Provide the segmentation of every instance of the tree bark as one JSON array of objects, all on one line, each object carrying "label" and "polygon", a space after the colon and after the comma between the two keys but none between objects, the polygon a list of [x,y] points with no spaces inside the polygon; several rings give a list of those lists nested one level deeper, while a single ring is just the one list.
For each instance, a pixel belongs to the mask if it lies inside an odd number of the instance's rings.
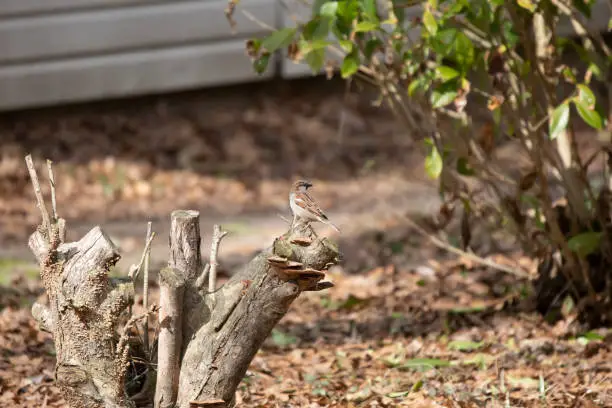
[{"label": "tree bark", "polygon": [[49,301],[48,307],[38,303],[33,306],[32,313],[42,327],[53,334],[56,350],[56,382],[68,404],[73,407],[98,408],[121,408],[133,406],[124,393],[124,376],[127,359],[127,350],[121,346],[116,334],[119,320],[133,300],[134,289],[131,281],[112,279],[107,274],[119,258],[117,249],[108,237],[99,227],[95,227],[78,242],[61,244],[57,224],[52,226],[51,239],[47,240],[47,230],[37,231],[30,237],[29,244],[41,267],[41,276]]}]

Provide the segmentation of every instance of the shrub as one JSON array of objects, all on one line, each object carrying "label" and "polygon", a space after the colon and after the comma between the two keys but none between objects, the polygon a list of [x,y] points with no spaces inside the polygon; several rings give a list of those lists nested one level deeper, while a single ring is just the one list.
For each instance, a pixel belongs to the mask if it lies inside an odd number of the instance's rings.
[{"label": "shrub", "polygon": [[[581,317],[594,324],[610,321],[612,314],[609,305],[612,286],[610,239],[610,148],[602,148],[590,157],[581,157],[576,145],[576,126],[579,120],[594,128],[607,140],[609,116],[593,89],[597,80],[607,84],[610,77],[611,52],[602,35],[587,24],[593,2],[586,0],[430,0],[421,3],[421,12],[411,18],[409,12],[415,1],[330,1],[314,0],[309,18],[295,26],[274,31],[268,37],[249,40],[247,49],[257,73],[265,71],[271,53],[282,52],[291,60],[306,62],[315,73],[335,69],[344,78],[362,79],[376,86],[384,100],[413,137],[424,137],[428,152],[425,164],[427,173],[438,180],[445,200],[441,213],[440,225],[446,225],[453,213],[453,203],[462,208],[463,226],[469,229],[471,219],[485,220],[490,228],[502,228],[516,238],[526,252],[541,259],[536,286],[538,290],[538,306],[543,313],[553,310],[569,295],[579,307]],[[497,147],[512,143],[518,148],[517,161],[521,166],[501,166],[496,156]],[[589,179],[589,169],[597,160],[604,161],[604,168],[598,184]],[[569,52],[577,54],[584,63],[582,67],[565,65],[564,57]],[[563,37],[558,34],[561,27],[571,28],[572,35]],[[488,125],[475,131],[483,121]]]}]

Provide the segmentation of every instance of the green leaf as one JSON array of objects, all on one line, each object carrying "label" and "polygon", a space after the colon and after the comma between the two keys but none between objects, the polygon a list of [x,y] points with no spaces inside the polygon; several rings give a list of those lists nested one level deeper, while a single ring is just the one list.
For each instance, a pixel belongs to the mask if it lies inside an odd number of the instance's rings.
[{"label": "green leaf", "polygon": [[330,1],[323,4],[320,9],[319,12],[320,15],[332,18],[334,18],[338,9],[338,2],[334,1]]},{"label": "green leaf", "polygon": [[409,96],[414,96],[414,94],[418,91],[416,90],[422,89],[425,81],[423,76],[419,76],[411,81],[407,89],[407,92]]},{"label": "green leaf", "polygon": [[590,109],[594,109],[596,102],[596,97],[592,91],[587,85],[583,84],[577,84],[578,92],[578,100],[584,104]]},{"label": "green leaf", "polygon": [[376,4],[376,0],[359,0],[360,5],[363,12],[368,19],[372,21],[378,21],[377,9]]},{"label": "green leaf", "polygon": [[574,100],[575,105],[579,115],[587,124],[593,128],[598,129],[603,129],[603,120],[599,113],[593,108],[589,108],[589,106],[582,101]]},{"label": "green leaf", "polygon": [[471,69],[474,62],[475,54],[474,46],[471,40],[464,33],[460,32],[456,35],[453,46],[453,57],[464,73]]},{"label": "green leaf", "polygon": [[440,175],[442,171],[443,165],[442,158],[440,154],[435,146],[433,146],[430,154],[425,160],[425,168],[428,175],[430,177],[433,179],[437,179]]},{"label": "green leaf", "polygon": [[315,0],[313,1],[312,10],[312,15],[315,16],[319,15],[320,13],[320,11],[323,5],[327,3],[327,0]]},{"label": "green leaf", "polygon": [[454,101],[458,93],[455,87],[449,87],[443,86],[433,91],[431,98],[432,108],[437,109],[446,106]]},{"label": "green leaf", "polygon": [[357,24],[355,28],[355,32],[359,33],[360,32],[370,32],[378,29],[379,26],[378,23],[369,21],[362,21]]},{"label": "green leaf", "polygon": [[569,249],[577,254],[582,257],[585,257],[597,250],[599,248],[601,239],[603,234],[602,232],[595,232],[591,231],[576,235],[570,239],[569,238],[568,245]]},{"label": "green leaf", "polygon": [[456,340],[448,343],[447,347],[450,349],[454,350],[463,351],[473,351],[478,349],[482,347],[484,344],[483,342],[477,342],[462,340]]},{"label": "green leaf", "polygon": [[345,56],[341,68],[341,74],[342,78],[346,79],[346,78],[350,77],[358,71],[360,65],[359,56],[358,52],[355,51]]},{"label": "green leaf", "polygon": [[436,68],[436,76],[444,82],[448,81],[458,76],[459,76],[459,72],[458,72],[453,68],[446,66],[439,66],[437,67]]},{"label": "green leaf", "polygon": [[318,74],[324,66],[325,60],[325,49],[316,49],[304,55],[304,61],[310,66],[311,70],[314,74]]},{"label": "green leaf", "polygon": [[316,50],[324,50],[331,44],[329,41],[323,40],[314,40],[312,41],[301,41],[299,45],[299,48],[302,54],[306,54]]},{"label": "green leaf", "polygon": [[451,309],[451,312],[457,314],[465,314],[476,313],[484,311],[486,307],[481,305],[477,305],[475,306],[457,307]]},{"label": "green leaf", "polygon": [[530,11],[530,12],[534,12],[536,8],[535,4],[530,0],[517,0],[518,5]]},{"label": "green leaf", "polygon": [[296,33],[296,28],[283,28],[273,33],[262,41],[262,47],[269,51],[270,53],[275,51],[281,48],[287,47],[293,40]]},{"label": "green leaf", "polygon": [[565,130],[568,124],[570,114],[569,105],[566,101],[560,105],[553,111],[549,120],[549,136],[551,140],[556,139],[559,134]]},{"label": "green leaf", "polygon": [[590,331],[585,333],[580,337],[582,337],[589,341],[600,341],[605,340],[605,336],[593,331]]},{"label": "green leaf", "polygon": [[415,358],[407,361],[397,368],[401,369],[421,371],[424,371],[435,368],[442,367],[447,367],[451,365],[450,361],[438,359],[420,358]]},{"label": "green leaf", "polygon": [[353,42],[349,40],[339,40],[339,44],[344,51],[350,53],[353,49]]},{"label": "green leaf", "polygon": [[436,40],[441,41],[442,45],[450,47],[451,45],[455,40],[459,32],[457,29],[453,28],[449,28],[447,29],[441,30],[436,37]]},{"label": "green leaf", "polygon": [[396,398],[403,397],[409,394],[410,392],[410,390],[406,391],[392,392],[386,395],[390,398]]},{"label": "green leaf", "polygon": [[255,72],[260,75],[264,73],[267,68],[269,62],[270,56],[270,54],[266,53],[260,56],[260,57],[253,60],[252,65]]},{"label": "green leaf", "polygon": [[333,19],[328,17],[323,16],[319,16],[309,21],[304,25],[302,30],[302,34],[305,40],[327,40],[329,32],[332,26]]},{"label": "green leaf", "polygon": [[438,26],[434,16],[433,15],[429,9],[430,8],[425,8],[425,9],[423,13],[423,23],[426,29],[431,35],[435,36],[438,30]]},{"label": "green leaf", "polygon": [[445,19],[456,16],[457,15],[462,11],[465,6],[464,2],[457,1],[456,2],[452,2],[449,8],[444,11],[443,18]]}]

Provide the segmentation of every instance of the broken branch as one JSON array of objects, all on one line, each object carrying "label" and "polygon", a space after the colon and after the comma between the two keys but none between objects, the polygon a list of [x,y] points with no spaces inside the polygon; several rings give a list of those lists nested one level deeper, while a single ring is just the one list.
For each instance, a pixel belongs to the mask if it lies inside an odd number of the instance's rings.
[{"label": "broken branch", "polygon": [[42,225],[43,229],[47,232],[49,240],[51,236],[51,226],[48,212],[45,205],[40,184],[38,177],[32,158],[31,153],[25,157],[26,163],[29,173],[34,190],[35,196],[37,201],[37,205],[40,211],[42,218]]}]

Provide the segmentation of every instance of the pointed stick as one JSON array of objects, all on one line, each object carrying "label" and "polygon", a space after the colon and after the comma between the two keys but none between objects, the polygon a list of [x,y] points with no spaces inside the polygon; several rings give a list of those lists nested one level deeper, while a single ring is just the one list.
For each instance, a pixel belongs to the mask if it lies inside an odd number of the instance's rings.
[{"label": "pointed stick", "polygon": [[42,219],[42,226],[47,232],[49,240],[51,236],[51,226],[48,212],[45,205],[38,177],[32,158],[31,154],[28,154],[25,158],[26,163],[32,183],[33,185],[38,207],[41,213]]}]

